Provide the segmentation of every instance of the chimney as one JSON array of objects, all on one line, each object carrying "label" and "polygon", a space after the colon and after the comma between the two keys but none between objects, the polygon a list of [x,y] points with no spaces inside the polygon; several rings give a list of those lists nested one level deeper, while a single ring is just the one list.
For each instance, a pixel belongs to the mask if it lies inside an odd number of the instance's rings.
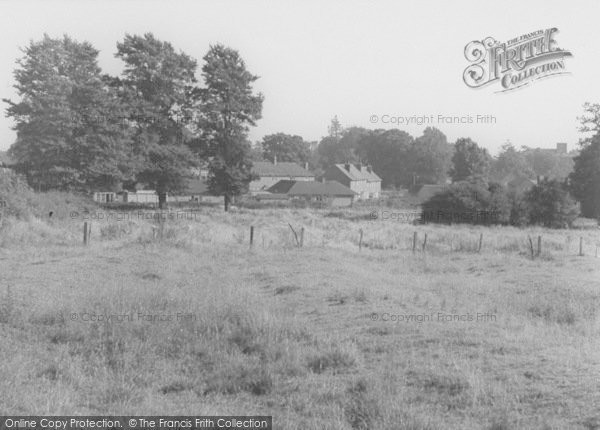
[{"label": "chimney", "polygon": [[304,165],[304,169],[307,170],[308,170],[308,162],[305,162]]},{"label": "chimney", "polygon": [[273,164],[276,165],[277,165],[277,157],[275,154],[274,157]]},{"label": "chimney", "polygon": [[363,166],[361,162],[360,162],[354,166],[361,172],[363,171]]},{"label": "chimney", "polygon": [[350,172],[350,165],[348,161],[347,160],[344,166],[345,169],[349,172]]},{"label": "chimney", "polygon": [[371,165],[367,165],[367,171],[370,173],[372,173],[372,167]]}]

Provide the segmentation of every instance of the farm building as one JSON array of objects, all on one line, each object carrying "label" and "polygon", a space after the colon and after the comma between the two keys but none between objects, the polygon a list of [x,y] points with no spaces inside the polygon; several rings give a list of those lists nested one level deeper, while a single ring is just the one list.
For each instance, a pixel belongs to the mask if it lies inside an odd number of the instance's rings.
[{"label": "farm building", "polygon": [[354,200],[356,193],[349,188],[336,181],[321,182],[313,181],[303,181],[281,180],[267,190],[270,194],[270,198],[304,199],[311,202],[324,202],[332,206],[351,206]]},{"label": "farm building", "polygon": [[94,192],[93,195],[93,201],[103,203],[108,203],[117,201],[117,194],[114,192]]},{"label": "farm building", "polygon": [[125,203],[149,203],[158,204],[158,194],[153,190],[138,190],[133,192],[129,191],[124,191],[121,193],[122,197],[122,201]]},{"label": "farm building", "polygon": [[249,189],[252,194],[267,190],[281,180],[302,181],[314,181],[315,177],[313,173],[309,171],[307,164],[303,167],[294,162],[279,162],[275,159],[273,163],[269,162],[254,162],[252,171],[260,178],[249,183]]},{"label": "farm building", "polygon": [[343,164],[335,164],[326,170],[323,177],[326,181],[336,181],[349,188],[356,193],[358,199],[366,199],[379,198],[381,191],[381,178],[372,170],[371,166],[360,164],[355,165],[348,163]]}]

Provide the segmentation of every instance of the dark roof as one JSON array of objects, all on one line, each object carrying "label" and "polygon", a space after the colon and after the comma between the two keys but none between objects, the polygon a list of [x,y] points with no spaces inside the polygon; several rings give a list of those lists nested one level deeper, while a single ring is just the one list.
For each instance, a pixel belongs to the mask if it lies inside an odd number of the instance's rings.
[{"label": "dark roof", "polygon": [[9,167],[7,166],[12,166],[15,164],[15,160],[14,160],[8,155],[8,151],[0,151],[0,166],[4,166]]},{"label": "dark roof", "polygon": [[[378,182],[382,180],[369,166],[363,165],[345,164],[341,164],[335,164],[334,167],[338,169],[351,180],[364,180],[372,182]],[[369,173],[369,169],[371,170]]]},{"label": "dark roof", "polygon": [[294,162],[278,162],[274,164],[270,162],[258,162],[254,161],[252,171],[261,177],[269,176],[282,177],[312,177],[315,175]]},{"label": "dark roof", "polygon": [[336,181],[329,181],[324,183],[313,181],[304,181],[280,180],[266,191],[275,194],[285,194],[289,196],[346,196],[351,197],[357,194],[349,188]]}]

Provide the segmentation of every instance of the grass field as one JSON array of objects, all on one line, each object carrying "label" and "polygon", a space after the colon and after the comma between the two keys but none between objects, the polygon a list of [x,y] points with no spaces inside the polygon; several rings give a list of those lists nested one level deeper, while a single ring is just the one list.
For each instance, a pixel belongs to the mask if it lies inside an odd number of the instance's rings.
[{"label": "grass field", "polygon": [[[417,226],[369,216],[370,210],[331,213],[325,210],[236,210],[226,214],[213,207],[165,221],[161,240],[158,224],[135,211],[109,219],[107,210],[96,208],[90,246],[81,246],[82,214],[70,215],[68,207],[43,220],[6,220],[0,235],[0,411],[4,414],[194,415],[255,414],[272,415],[276,429],[600,429],[600,324],[600,260],[594,255],[600,236],[594,231],[437,226]],[[527,236],[544,238],[541,256],[531,259]],[[289,224],[298,232],[305,227],[304,247],[298,248]],[[249,226],[255,226],[254,247],[249,247]],[[413,231],[419,232],[416,252],[412,252]],[[584,237],[584,256],[578,256],[580,235]],[[484,233],[481,252],[477,252],[480,233]],[[361,251],[358,247],[360,228],[364,234]]]}]

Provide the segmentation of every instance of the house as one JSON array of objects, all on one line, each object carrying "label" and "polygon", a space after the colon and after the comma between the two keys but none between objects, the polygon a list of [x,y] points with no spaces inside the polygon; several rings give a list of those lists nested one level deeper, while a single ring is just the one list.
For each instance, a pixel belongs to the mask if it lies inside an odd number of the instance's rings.
[{"label": "house", "polygon": [[187,179],[186,182],[186,187],[184,191],[177,196],[167,196],[167,202],[196,202],[219,203],[223,203],[223,196],[215,196],[209,192],[207,180],[201,176]]},{"label": "house", "polygon": [[366,199],[379,198],[381,191],[381,178],[372,170],[371,166],[360,164],[355,165],[348,163],[336,164],[326,170],[323,177],[326,181],[336,181],[356,192],[358,199]]},{"label": "house", "polygon": [[440,184],[424,184],[420,189],[417,194],[418,202],[423,203],[428,200],[436,194],[445,191],[448,185]]},{"label": "house", "polygon": [[278,162],[276,158],[273,162],[253,162],[252,172],[260,177],[249,184],[250,193],[254,194],[266,191],[270,187],[282,180],[301,181],[314,181],[315,177],[313,173],[309,171],[307,163],[303,167],[293,162]]},{"label": "house", "polygon": [[[268,189],[268,199],[286,198],[291,199],[304,199],[310,202],[324,202],[331,206],[351,206],[357,194],[349,188],[336,181],[321,182],[313,181],[280,180],[274,185]],[[261,194],[258,198],[263,198]]]},{"label": "house", "polygon": [[565,155],[568,153],[567,148],[567,143],[563,142],[560,142],[556,143],[556,148],[555,152],[558,154]]}]

